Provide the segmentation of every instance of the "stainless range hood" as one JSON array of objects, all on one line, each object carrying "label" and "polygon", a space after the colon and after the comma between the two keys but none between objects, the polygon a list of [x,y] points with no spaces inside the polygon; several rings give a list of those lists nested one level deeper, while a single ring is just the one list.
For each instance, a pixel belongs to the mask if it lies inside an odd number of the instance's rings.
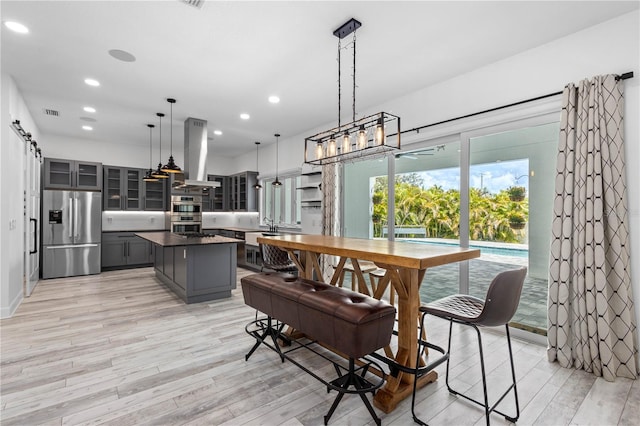
[{"label": "stainless range hood", "polygon": [[176,174],[174,182],[173,188],[184,189],[219,187],[221,183],[212,181],[207,181],[207,174],[206,163],[208,150],[207,127],[207,121],[189,117],[184,123],[184,174]]}]

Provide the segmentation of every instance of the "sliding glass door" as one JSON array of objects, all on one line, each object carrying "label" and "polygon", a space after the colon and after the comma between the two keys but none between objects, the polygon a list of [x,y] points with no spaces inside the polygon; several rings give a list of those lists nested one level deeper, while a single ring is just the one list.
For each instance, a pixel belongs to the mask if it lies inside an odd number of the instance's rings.
[{"label": "sliding glass door", "polygon": [[[555,157],[559,128],[556,116],[552,115],[455,135],[423,143],[421,148],[397,154],[393,160],[380,159],[344,165],[343,202],[343,235],[364,238],[393,238],[419,244],[458,245],[481,249],[481,257],[472,261],[428,269],[421,289],[421,300],[427,302],[450,294],[465,293],[484,298],[489,284],[497,272],[522,266],[528,267],[528,274],[519,309],[514,320],[521,328],[541,333],[545,333],[549,241],[552,209]],[[390,215],[388,204],[388,183],[390,173],[394,180],[394,211]],[[396,226],[391,236],[390,220]]]},{"label": "sliding glass door", "polygon": [[519,307],[513,321],[522,328],[541,333],[546,330],[546,309],[549,247],[555,172],[555,159],[560,123],[552,122],[495,133],[488,132],[468,138],[469,158],[469,245],[481,249],[481,258],[469,262],[469,294],[479,297],[484,297],[491,280],[500,271],[526,266],[528,271]]}]

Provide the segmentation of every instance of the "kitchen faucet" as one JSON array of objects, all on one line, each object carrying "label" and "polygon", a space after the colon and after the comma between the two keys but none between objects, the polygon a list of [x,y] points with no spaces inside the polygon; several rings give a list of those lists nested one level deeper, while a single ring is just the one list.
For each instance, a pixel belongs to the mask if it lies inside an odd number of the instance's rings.
[{"label": "kitchen faucet", "polygon": [[269,232],[273,232],[276,233],[278,229],[276,224],[275,226],[275,222],[274,220],[267,217],[264,217],[263,219],[265,223],[269,224]]}]

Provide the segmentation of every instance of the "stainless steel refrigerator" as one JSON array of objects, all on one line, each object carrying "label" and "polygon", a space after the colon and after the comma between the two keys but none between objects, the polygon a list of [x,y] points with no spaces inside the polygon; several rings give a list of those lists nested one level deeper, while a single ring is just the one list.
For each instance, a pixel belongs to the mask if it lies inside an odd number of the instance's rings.
[{"label": "stainless steel refrigerator", "polygon": [[51,278],[93,274],[99,273],[101,268],[101,192],[83,191],[45,190],[43,194],[42,241],[43,249],[42,274],[43,278]]}]

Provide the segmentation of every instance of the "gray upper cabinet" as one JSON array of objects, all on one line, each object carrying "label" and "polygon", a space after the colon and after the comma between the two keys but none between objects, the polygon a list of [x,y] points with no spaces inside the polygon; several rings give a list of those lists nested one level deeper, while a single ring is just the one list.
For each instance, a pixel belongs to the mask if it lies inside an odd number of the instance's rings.
[{"label": "gray upper cabinet", "polygon": [[167,192],[166,190],[167,180],[163,179],[155,182],[143,182],[143,198],[144,202],[143,209],[149,211],[153,210],[158,211],[162,211],[167,210]]},{"label": "gray upper cabinet", "polygon": [[230,192],[230,210],[237,211],[253,212],[257,211],[257,192],[253,187],[257,178],[257,172],[252,172],[248,171],[230,176],[228,185]]},{"label": "gray upper cabinet", "polygon": [[142,180],[144,173],[143,169],[124,168],[109,166],[104,166],[104,177],[103,206],[104,210],[143,210],[143,189]]},{"label": "gray upper cabinet", "polygon": [[216,181],[221,185],[216,188],[210,188],[203,192],[202,206],[204,212],[216,212],[229,210],[229,193],[228,182],[229,178],[226,176],[208,175],[207,181]]},{"label": "gray upper cabinet", "polygon": [[44,189],[68,189],[91,190],[102,190],[102,167],[101,163],[61,159],[45,158],[44,165]]}]

